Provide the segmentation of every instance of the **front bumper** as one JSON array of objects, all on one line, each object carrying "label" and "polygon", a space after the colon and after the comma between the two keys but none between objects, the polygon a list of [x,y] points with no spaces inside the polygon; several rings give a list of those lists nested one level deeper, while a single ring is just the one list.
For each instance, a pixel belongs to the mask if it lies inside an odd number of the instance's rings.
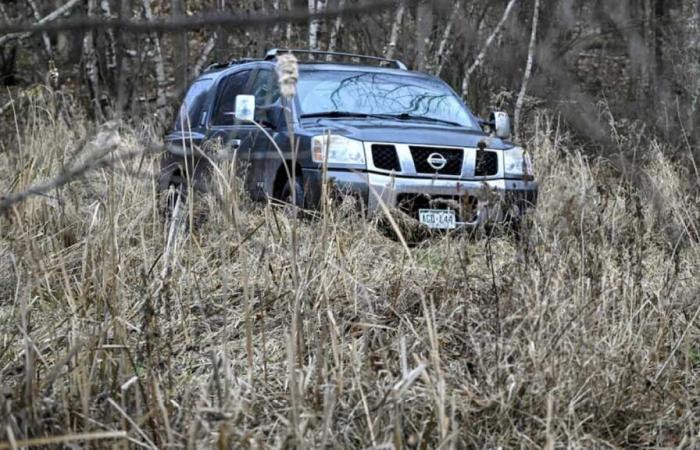
[{"label": "front bumper", "polygon": [[[483,224],[501,223],[521,216],[537,204],[538,186],[535,181],[506,179],[468,180],[390,176],[374,173],[328,170],[327,177],[334,190],[360,197],[370,213],[381,212],[383,205],[390,209],[399,209],[416,218],[420,208],[444,209],[448,208],[457,210],[458,226],[473,227]],[[322,175],[319,170],[305,169],[304,174],[307,199],[310,204],[317,204],[321,191]]]}]

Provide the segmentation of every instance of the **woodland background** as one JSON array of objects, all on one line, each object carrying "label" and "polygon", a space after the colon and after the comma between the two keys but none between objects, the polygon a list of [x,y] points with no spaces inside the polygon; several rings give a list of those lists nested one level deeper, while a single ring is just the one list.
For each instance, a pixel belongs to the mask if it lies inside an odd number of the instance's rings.
[{"label": "woodland background", "polygon": [[[601,116],[606,110],[615,121],[638,121],[646,132],[680,143],[687,139],[697,142],[700,125],[700,3],[696,0],[568,0],[448,1],[403,0],[399,2],[376,2],[377,8],[357,14],[243,27],[201,26],[184,33],[133,33],[111,28],[78,28],[71,31],[27,34],[15,33],[1,36],[0,83],[5,86],[3,96],[39,83],[82,102],[96,119],[122,115],[132,121],[155,116],[162,127],[168,127],[173,108],[191,80],[211,62],[247,57],[262,57],[267,49],[277,47],[333,50],[400,58],[414,69],[439,75],[459,91],[478,113],[486,114],[491,107],[513,111],[528,66],[532,69],[527,91],[527,107],[544,105],[557,111],[580,137],[595,147],[604,147],[610,136],[610,119]],[[3,0],[0,13],[7,24],[84,17],[150,21],[206,15],[273,15],[304,11],[321,13],[360,5],[356,0],[252,0],[248,1],[158,0]]]}]

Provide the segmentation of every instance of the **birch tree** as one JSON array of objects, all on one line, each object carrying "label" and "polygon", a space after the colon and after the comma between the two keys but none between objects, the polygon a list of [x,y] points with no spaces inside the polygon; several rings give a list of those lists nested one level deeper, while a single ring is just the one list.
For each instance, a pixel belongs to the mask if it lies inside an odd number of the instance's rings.
[{"label": "birch tree", "polygon": [[[165,91],[167,86],[163,60],[160,40],[157,33],[152,33],[150,37],[153,48],[153,63],[156,82],[156,103],[157,115],[161,122],[164,121],[167,104],[166,94]],[[151,0],[143,0],[144,17],[149,21],[153,21],[153,14],[151,4]],[[176,80],[178,78],[176,72]]]},{"label": "birch tree", "polygon": [[[95,49],[95,40],[93,31],[89,31],[84,33],[83,42],[83,61],[85,73],[89,88],[93,111],[96,118],[100,119],[104,118],[101,106],[101,93],[99,81],[99,77],[97,59]],[[96,4],[96,0],[87,0],[87,16],[91,17],[95,14]]]},{"label": "birch tree", "polygon": [[[310,50],[319,50],[319,37],[321,30],[322,22],[318,17],[311,19],[309,26],[309,36],[308,40]],[[327,0],[308,0],[308,9],[310,14],[321,13],[326,9]]]},{"label": "birch tree", "polygon": [[[340,32],[342,25],[342,16],[338,15],[334,21],[329,40],[328,51],[332,52],[336,51],[338,36]],[[338,8],[342,10],[345,6],[347,0],[339,0],[338,4]],[[331,59],[329,55],[329,60]]]},{"label": "birch tree", "polygon": [[530,79],[532,71],[536,43],[539,13],[540,0],[535,0],[530,40],[528,48],[528,53],[526,66],[520,91],[516,103],[514,117],[514,136],[517,140],[519,136],[520,117],[528,83]]},{"label": "birch tree", "polygon": [[510,15],[510,14],[518,0],[510,0],[501,18],[494,29],[485,42],[485,43],[478,55],[472,64],[465,68],[465,74],[462,85],[462,97],[467,98],[469,91],[470,78],[474,71],[482,64],[488,50],[491,45],[497,36]]},{"label": "birch tree", "polygon": [[389,41],[386,46],[384,56],[387,59],[394,59],[398,40],[402,25],[405,11],[406,3],[405,5],[406,0],[398,0],[398,3],[394,18],[392,25]]}]

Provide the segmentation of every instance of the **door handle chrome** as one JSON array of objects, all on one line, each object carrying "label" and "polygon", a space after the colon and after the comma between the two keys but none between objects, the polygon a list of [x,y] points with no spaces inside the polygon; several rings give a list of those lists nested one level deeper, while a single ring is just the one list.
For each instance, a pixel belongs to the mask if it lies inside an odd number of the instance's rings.
[{"label": "door handle chrome", "polygon": [[240,148],[241,144],[241,140],[239,139],[234,139],[230,141],[231,148],[234,150],[236,150]]}]

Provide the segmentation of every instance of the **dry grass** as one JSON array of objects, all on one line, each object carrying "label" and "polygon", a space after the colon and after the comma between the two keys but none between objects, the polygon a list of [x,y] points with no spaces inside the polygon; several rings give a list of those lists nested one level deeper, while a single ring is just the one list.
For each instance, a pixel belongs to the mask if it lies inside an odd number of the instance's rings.
[{"label": "dry grass", "polygon": [[[210,211],[209,218],[194,234],[177,234],[169,258],[163,258],[167,234],[161,221],[152,175],[158,166],[155,158],[116,161],[114,170],[99,169],[85,179],[22,203],[0,221],[0,374],[4,391],[0,414],[0,448],[21,446],[24,439],[54,437],[91,446],[219,448],[440,448],[668,447],[700,445],[700,370],[698,192],[689,173],[669,162],[658,144],[648,144],[649,161],[639,169],[656,188],[640,188],[618,176],[606,159],[586,159],[543,117],[537,122],[532,143],[541,182],[541,201],[521,243],[502,233],[477,237],[440,237],[410,248],[410,258],[400,243],[385,238],[375,224],[333,206],[315,220],[292,221],[274,207],[246,202],[228,168],[223,166],[214,194],[197,200]],[[35,109],[19,133],[20,150],[0,155],[0,192],[18,191],[56,175],[85,142],[88,153],[114,143],[117,154],[133,151],[151,135],[148,130],[91,131],[89,125],[66,126]]]}]

